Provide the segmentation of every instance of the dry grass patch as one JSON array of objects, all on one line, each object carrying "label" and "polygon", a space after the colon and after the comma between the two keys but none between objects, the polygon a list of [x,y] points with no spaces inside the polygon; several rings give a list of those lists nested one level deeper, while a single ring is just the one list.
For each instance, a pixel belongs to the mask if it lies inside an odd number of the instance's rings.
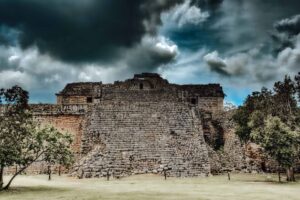
[{"label": "dry grass patch", "polygon": [[52,181],[47,181],[47,176],[21,176],[17,178],[11,190],[0,193],[0,200],[85,200],[116,199],[132,200],[163,199],[171,200],[180,199],[215,200],[222,200],[226,199],[235,200],[264,200],[268,199],[277,200],[287,199],[292,200],[299,200],[300,194],[300,183],[288,183],[280,184],[276,182],[276,176],[264,175],[238,174],[234,174],[231,181],[227,181],[227,176],[217,176],[206,178],[169,178],[166,182],[161,176],[149,175],[134,176],[116,180],[107,181],[104,179],[86,179],[80,180],[68,177],[60,177],[54,176]]}]

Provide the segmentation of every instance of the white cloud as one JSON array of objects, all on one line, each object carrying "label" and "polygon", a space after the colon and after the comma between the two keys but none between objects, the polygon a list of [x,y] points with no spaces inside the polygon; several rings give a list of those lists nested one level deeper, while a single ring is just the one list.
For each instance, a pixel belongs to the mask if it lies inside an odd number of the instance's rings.
[{"label": "white cloud", "polygon": [[159,67],[158,69],[158,73],[160,73],[163,77],[168,79],[171,82],[183,84],[197,83],[199,84],[200,82],[204,83],[211,82],[214,78],[213,76],[209,76],[209,72],[210,73],[207,69],[203,64],[202,57],[208,52],[204,49],[201,49],[195,52],[182,52],[178,58],[177,59],[175,63],[164,66]]},{"label": "white cloud", "polygon": [[300,34],[297,35],[299,36],[296,36],[295,44],[293,45],[296,47],[292,48],[288,47],[281,51],[278,55],[277,61],[279,66],[284,67],[291,70],[299,70],[300,72]]},{"label": "white cloud", "polygon": [[216,51],[212,51],[214,52],[209,53],[204,56],[204,60],[207,62],[215,62],[220,63],[226,65],[226,61],[222,59],[219,57],[219,53]]},{"label": "white cloud", "polygon": [[208,19],[210,13],[206,12],[202,12],[201,8],[194,6],[196,5],[191,5],[191,0],[187,0],[182,4],[178,5],[169,11],[162,14],[162,21],[166,23],[171,23],[175,24],[180,28],[186,25],[190,24],[194,25],[198,25],[204,22]]},{"label": "white cloud", "polygon": [[0,50],[1,54],[0,59],[1,66],[0,71],[0,88],[4,87],[6,88],[17,84],[28,90],[35,92],[36,91],[47,90],[50,94],[56,92],[62,89],[66,83],[82,81],[114,81],[113,75],[117,76],[121,75],[113,72],[119,70],[118,66],[82,65],[81,66],[68,64],[53,59],[49,56],[40,54],[36,48],[31,48],[27,50],[22,50],[18,47],[13,47],[7,48],[0,45]]},{"label": "white cloud", "polygon": [[159,66],[166,65],[175,61],[177,57],[180,53],[178,48],[176,44],[167,38],[162,36],[154,37],[147,35],[142,40],[140,44],[138,44],[133,48],[127,51],[122,61],[119,61],[128,66],[128,69],[137,73],[142,72],[149,71],[147,72],[155,71]]},{"label": "white cloud", "polygon": [[240,85],[257,87],[257,85],[271,86],[275,81],[282,79],[285,74],[293,75],[300,71],[300,35],[293,47],[295,48],[288,47],[279,52],[277,56],[272,55],[264,52],[262,49],[256,48],[250,50],[242,53],[238,53],[222,58],[216,51],[206,54],[203,59],[212,71],[219,73],[217,74],[225,75],[229,76],[230,81],[240,80]]},{"label": "white cloud", "polygon": [[94,65],[88,65],[79,71],[77,78],[77,81],[87,82],[91,82],[95,81],[98,82],[102,81],[104,83],[111,83],[117,80],[123,80],[130,77],[130,73],[131,73],[127,68],[127,67],[123,65],[119,66],[117,65],[113,67],[109,67]]},{"label": "white cloud", "polygon": [[218,65],[222,67],[224,67],[228,64],[226,64],[226,60],[221,58],[219,55],[220,54],[216,51],[212,51],[214,52],[209,53],[204,56],[204,59],[208,64],[213,65]]},{"label": "white cloud", "polygon": [[16,85],[21,85],[25,88],[29,88],[33,85],[36,84],[36,81],[28,74],[26,72],[16,71],[5,70],[0,72],[0,87],[10,87]]},{"label": "white cloud", "polygon": [[160,51],[175,55],[177,55],[179,53],[177,45],[173,44],[171,44],[164,38],[162,39],[156,43],[155,47],[156,47],[158,51]]}]

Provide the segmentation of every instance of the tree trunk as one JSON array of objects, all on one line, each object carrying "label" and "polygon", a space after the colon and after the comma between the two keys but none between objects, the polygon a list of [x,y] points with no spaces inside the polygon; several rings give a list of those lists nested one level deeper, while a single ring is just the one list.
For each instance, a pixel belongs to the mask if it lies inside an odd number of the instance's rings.
[{"label": "tree trunk", "polygon": [[4,172],[4,168],[2,165],[0,168],[0,190],[2,190],[4,182],[3,180]]},{"label": "tree trunk", "polygon": [[51,181],[51,173],[52,175],[51,167],[52,166],[48,165],[48,180]]},{"label": "tree trunk", "polygon": [[58,173],[60,177],[61,175],[61,165],[59,165]]},{"label": "tree trunk", "polygon": [[110,177],[110,173],[108,169],[107,174],[107,181],[109,181]]},{"label": "tree trunk", "polygon": [[290,182],[294,182],[295,180],[294,170],[293,167],[290,167],[286,169],[287,181]]},{"label": "tree trunk", "polygon": [[11,178],[7,184],[3,189],[4,190],[10,189],[9,188],[11,184],[15,178],[17,176],[23,172],[25,170],[34,162],[41,156],[43,152],[39,153],[41,154],[38,154],[34,160],[22,168],[20,168],[20,170],[14,174],[12,178]]},{"label": "tree trunk", "polygon": [[10,186],[12,182],[15,178],[15,177],[23,172],[29,165],[27,166],[22,168],[16,173],[15,173],[8,183],[3,189],[5,190],[9,189]]},{"label": "tree trunk", "polygon": [[296,180],[295,176],[294,169],[295,168],[291,167],[291,178],[294,183]]},{"label": "tree trunk", "polygon": [[281,179],[280,168],[278,170],[278,179],[280,183],[281,181]]},{"label": "tree trunk", "polygon": [[290,168],[286,168],[286,180],[287,182],[291,182],[291,172]]}]

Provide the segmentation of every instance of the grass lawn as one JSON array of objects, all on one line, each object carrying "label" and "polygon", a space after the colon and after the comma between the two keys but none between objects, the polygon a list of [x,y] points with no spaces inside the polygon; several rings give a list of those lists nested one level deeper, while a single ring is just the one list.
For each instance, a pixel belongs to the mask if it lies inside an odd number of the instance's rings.
[{"label": "grass lawn", "polygon": [[17,177],[10,190],[0,193],[0,200],[76,200],[117,199],[140,200],[155,199],[159,200],[164,199],[182,199],[189,200],[193,199],[202,200],[223,200],[227,199],[234,200],[300,200],[300,183],[284,183],[280,184],[276,182],[277,176],[263,175],[239,174],[232,174],[232,178],[229,182],[226,176],[217,176],[206,178],[170,178],[165,181],[162,176],[150,175],[144,175],[134,176],[117,180],[106,181],[105,179],[86,179],[80,180],[68,177],[60,177],[54,176],[52,181],[47,181],[47,176],[21,176]]}]

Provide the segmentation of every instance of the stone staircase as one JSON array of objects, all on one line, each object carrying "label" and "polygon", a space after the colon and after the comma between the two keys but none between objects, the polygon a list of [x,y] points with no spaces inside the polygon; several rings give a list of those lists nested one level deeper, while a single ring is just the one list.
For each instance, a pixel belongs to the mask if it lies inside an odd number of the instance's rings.
[{"label": "stone staircase", "polygon": [[104,101],[95,105],[87,115],[87,125],[82,140],[82,153],[83,157],[75,168],[78,174],[83,174],[84,177],[95,177],[106,176],[108,169],[114,176],[119,177],[142,173],[160,173],[164,169],[168,169],[169,176],[199,176],[206,175],[210,172],[210,168],[207,148],[204,140],[201,121],[192,109],[186,104],[178,102],[120,102]]}]

